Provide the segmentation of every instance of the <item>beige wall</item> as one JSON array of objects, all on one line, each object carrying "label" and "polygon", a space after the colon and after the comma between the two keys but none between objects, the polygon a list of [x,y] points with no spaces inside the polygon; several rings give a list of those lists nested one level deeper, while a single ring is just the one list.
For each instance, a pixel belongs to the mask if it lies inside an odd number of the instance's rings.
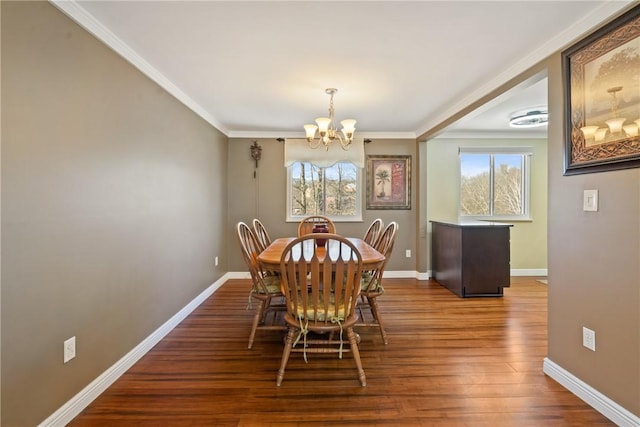
[{"label": "beige wall", "polygon": [[[640,170],[634,169],[563,177],[562,160],[564,134],[561,119],[563,111],[561,59],[558,53],[548,60],[549,78],[549,289],[548,337],[549,359],[638,416],[640,412]],[[582,212],[584,189],[597,189],[599,193],[599,212]],[[582,329],[583,325],[596,332],[596,351],[592,352],[582,346]]]},{"label": "beige wall", "polygon": [[[534,148],[531,163],[531,213],[532,221],[515,221],[510,231],[511,251],[511,269],[520,274],[531,274],[530,270],[538,270],[542,272],[547,269],[547,139],[456,139],[436,138],[426,143],[426,169],[427,181],[426,198],[427,220],[456,220],[458,216],[459,196],[459,165],[458,148],[472,146],[498,147],[505,146],[525,146]],[[427,227],[430,242],[431,227],[429,223]]]},{"label": "beige wall", "polygon": [[[2,290],[2,426],[32,426],[40,423],[208,287],[225,272],[224,263],[216,270],[212,259],[226,250],[227,138],[46,2],[1,2],[2,11]],[[77,340],[77,358],[66,364],[62,363],[63,341],[73,335]]]},{"label": "beige wall", "polygon": [[[229,192],[228,208],[229,250],[229,271],[237,272],[246,270],[238,245],[234,227],[239,220],[249,224],[257,216],[265,225],[272,239],[278,237],[295,235],[297,231],[297,223],[285,221],[286,211],[286,170],[283,166],[284,160],[284,144],[274,139],[257,139],[258,144],[262,146],[262,159],[254,177],[254,162],[250,156],[250,147],[255,139],[231,139],[229,145],[228,181],[233,190]],[[416,214],[417,210],[416,185],[416,140],[384,140],[380,139],[365,145],[365,154],[412,155],[412,210],[366,210],[363,198],[363,222],[337,223],[338,233],[349,236],[363,236],[370,222],[379,216],[386,222],[396,221],[400,224],[393,255],[387,267],[388,271],[416,271]],[[406,249],[411,249],[412,257],[406,259],[405,254]],[[322,155],[322,151],[318,149],[318,155]]]}]

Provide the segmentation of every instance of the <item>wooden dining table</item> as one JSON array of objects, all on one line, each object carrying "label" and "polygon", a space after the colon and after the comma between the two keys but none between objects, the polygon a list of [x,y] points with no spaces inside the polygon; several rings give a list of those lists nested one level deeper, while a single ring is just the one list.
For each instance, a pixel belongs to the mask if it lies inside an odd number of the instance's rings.
[{"label": "wooden dining table", "polygon": [[[280,261],[283,251],[290,242],[296,239],[295,237],[283,237],[274,240],[267,248],[258,255],[258,259],[265,269],[277,272],[280,268]],[[363,270],[373,270],[385,260],[385,256],[360,238],[353,238],[349,237],[348,240],[352,243],[361,254],[363,265]],[[299,247],[294,248],[294,258],[299,259],[302,251],[307,259],[313,251],[314,240],[306,240],[302,246],[302,250]],[[320,253],[324,250],[335,250],[334,245],[339,245],[340,243],[334,240],[329,240],[328,244],[328,248],[318,248]]]}]

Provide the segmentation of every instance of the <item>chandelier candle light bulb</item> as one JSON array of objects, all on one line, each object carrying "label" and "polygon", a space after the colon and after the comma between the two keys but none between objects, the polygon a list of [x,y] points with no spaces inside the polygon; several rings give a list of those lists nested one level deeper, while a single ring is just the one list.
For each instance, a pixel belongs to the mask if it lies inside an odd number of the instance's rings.
[{"label": "chandelier candle light bulb", "polygon": [[332,121],[330,118],[326,118],[322,117],[323,118],[317,118],[316,121],[317,125],[318,123],[318,128],[321,135],[324,136],[327,132]]},{"label": "chandelier candle light bulb", "polygon": [[623,123],[625,122],[626,118],[614,118],[612,119],[606,120],[605,122],[609,127],[611,134],[616,134],[621,132],[622,130]]},{"label": "chandelier candle light bulb", "polygon": [[311,124],[305,124],[304,127],[306,135],[306,137],[309,141],[313,139],[315,135],[315,133],[318,128],[318,126]]},{"label": "chandelier candle light bulb", "polygon": [[628,137],[634,137],[638,136],[638,126],[635,124],[631,124],[627,125],[624,125],[623,128]]},{"label": "chandelier candle light bulb", "polygon": [[580,128],[584,135],[585,139],[593,138],[594,139],[595,138],[595,134],[599,127],[597,126],[587,126]]},{"label": "chandelier candle light bulb", "polygon": [[340,122],[343,127],[342,132],[347,140],[352,140],[354,132],[355,132],[355,126],[356,120],[352,119],[346,119]]},{"label": "chandelier candle light bulb", "polygon": [[609,129],[605,128],[598,128],[596,132],[595,133],[595,140],[596,142],[600,142],[604,141],[605,138],[607,133],[609,132]]}]

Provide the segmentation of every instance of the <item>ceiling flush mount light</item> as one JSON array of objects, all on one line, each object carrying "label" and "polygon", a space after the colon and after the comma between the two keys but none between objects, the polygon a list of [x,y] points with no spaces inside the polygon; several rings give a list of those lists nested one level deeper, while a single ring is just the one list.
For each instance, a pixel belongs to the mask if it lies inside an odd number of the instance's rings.
[{"label": "ceiling flush mount light", "polygon": [[[344,137],[341,137],[336,128],[334,121],[334,114],[333,97],[337,90],[336,88],[328,88],[324,91],[330,95],[329,114],[328,118],[324,117],[316,119],[317,125],[308,124],[304,125],[307,140],[311,148],[316,149],[322,144],[327,151],[331,143],[337,139],[344,150],[349,150],[355,130],[356,120],[348,119],[341,121],[343,128],[341,131]],[[319,133],[319,137],[316,139],[316,129]]]},{"label": "ceiling flush mount light", "polygon": [[510,117],[509,123],[511,127],[518,128],[528,128],[540,126],[547,124],[548,120],[548,113],[546,108],[535,108],[516,113]]}]

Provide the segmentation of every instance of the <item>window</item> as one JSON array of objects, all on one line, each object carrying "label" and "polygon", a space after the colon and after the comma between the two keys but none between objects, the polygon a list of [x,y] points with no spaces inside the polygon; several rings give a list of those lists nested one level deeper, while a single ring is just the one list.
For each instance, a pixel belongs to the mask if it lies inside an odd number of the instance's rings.
[{"label": "window", "polygon": [[309,162],[295,162],[287,168],[287,220],[297,220],[309,215],[325,215],[337,221],[361,221],[361,169],[350,163],[344,162],[335,164],[329,167],[320,167]]},{"label": "window", "polygon": [[525,220],[530,219],[529,210],[529,186],[531,149],[526,147],[476,148],[464,148],[460,147],[460,201],[459,214],[461,218],[472,219],[486,219]]}]

